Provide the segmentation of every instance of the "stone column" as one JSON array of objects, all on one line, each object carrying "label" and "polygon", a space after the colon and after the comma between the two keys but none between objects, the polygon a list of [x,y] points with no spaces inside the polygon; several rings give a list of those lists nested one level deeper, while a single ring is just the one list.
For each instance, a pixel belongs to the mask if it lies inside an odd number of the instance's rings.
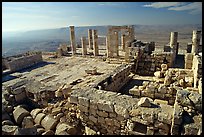
[{"label": "stone column", "polygon": [[175,49],[177,45],[178,33],[179,32],[171,32],[170,43],[170,47],[173,49]]},{"label": "stone column", "polygon": [[172,58],[172,62],[175,63],[175,61],[177,54],[176,53],[178,45],[177,47],[178,42],[177,44],[178,34],[178,32],[171,32],[170,42],[170,46],[171,50],[173,53]]},{"label": "stone column", "polygon": [[99,55],[98,44],[98,39],[97,30],[92,30],[93,44],[94,56],[98,56]]},{"label": "stone column", "polygon": [[116,32],[118,31],[114,32],[114,40],[113,38],[114,42],[114,52],[116,55],[114,56],[119,56],[119,49],[118,45],[119,47],[118,38],[118,32]]},{"label": "stone column", "polygon": [[93,44],[92,31],[91,29],[88,29],[88,34],[89,48],[92,49],[93,49]]},{"label": "stone column", "polygon": [[113,55],[112,51],[113,53],[111,45],[112,39],[112,30],[110,29],[108,29],[108,31],[106,39],[106,43],[107,53],[107,57],[112,57],[112,53]]},{"label": "stone column", "polygon": [[191,53],[193,53],[197,54],[198,52],[198,48],[200,43],[201,31],[193,30],[192,43],[192,48]]},{"label": "stone column", "polygon": [[125,44],[125,61],[128,62],[129,62],[129,49],[130,41],[126,41]]},{"label": "stone column", "polygon": [[121,38],[121,42],[122,50],[125,51],[125,35],[122,35]]},{"label": "stone column", "polygon": [[75,37],[74,26],[70,26],[70,39],[71,43],[72,55],[75,55],[76,53],[76,48]]},{"label": "stone column", "polygon": [[83,56],[87,55],[87,51],[86,42],[86,37],[81,37],[81,41],[82,49],[82,54]]}]

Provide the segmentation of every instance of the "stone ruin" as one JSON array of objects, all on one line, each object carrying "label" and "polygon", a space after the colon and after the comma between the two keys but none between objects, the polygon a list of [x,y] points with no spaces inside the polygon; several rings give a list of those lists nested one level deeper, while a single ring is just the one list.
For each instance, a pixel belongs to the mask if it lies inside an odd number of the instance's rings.
[{"label": "stone ruin", "polygon": [[43,58],[42,60],[42,53],[40,52],[25,52],[27,53],[11,56],[6,58],[2,58],[2,72],[3,74],[7,74],[13,72],[29,67],[36,65],[38,63],[42,62]]},{"label": "stone ruin", "polygon": [[[33,81],[21,81],[9,86],[5,87],[4,102],[2,105],[2,135],[202,135],[202,55],[199,54],[201,31],[193,31],[192,43],[189,51],[189,43],[187,49],[187,54],[184,55],[184,68],[176,68],[175,66],[178,55],[179,46],[178,39],[178,32],[171,32],[170,39],[170,43],[164,46],[163,52],[155,52],[155,42],[143,42],[136,40],[133,26],[109,26],[106,39],[106,53],[102,55],[100,51],[100,47],[98,43],[98,37],[97,30],[88,29],[88,42],[85,37],[81,37],[81,54],[76,46],[75,37],[74,26],[70,26],[70,47],[61,44],[56,53],[58,58],[63,58],[63,56],[76,56],[102,58],[104,62],[120,64],[115,70],[99,77],[88,86],[72,89],[74,84],[80,83],[80,79],[74,81],[60,86],[52,92],[43,89],[41,84]],[[145,78],[150,75],[151,80],[142,79],[139,84],[135,84],[131,87],[129,87],[126,93],[120,91],[129,86],[131,81],[136,81],[140,77]],[[89,75],[98,75],[97,68],[84,70]],[[121,44],[119,44],[119,34],[121,34]],[[53,102],[48,101],[54,98]],[[92,54],[89,54],[91,49]]]}]

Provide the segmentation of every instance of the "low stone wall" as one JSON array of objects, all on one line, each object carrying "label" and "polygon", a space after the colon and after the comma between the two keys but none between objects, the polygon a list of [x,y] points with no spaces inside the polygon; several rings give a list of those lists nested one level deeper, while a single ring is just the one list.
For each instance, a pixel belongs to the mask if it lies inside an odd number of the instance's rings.
[{"label": "low stone wall", "polygon": [[36,53],[38,54],[33,54],[17,58],[8,62],[8,67],[12,72],[15,71],[28,67],[29,67],[42,61],[42,54],[40,53]]},{"label": "low stone wall", "polygon": [[174,110],[172,122],[171,133],[173,135],[201,135],[202,133],[202,95],[197,93],[186,91],[188,90],[181,90],[177,92],[176,98],[174,106]]},{"label": "low stone wall", "polygon": [[72,92],[69,100],[71,104],[76,104],[80,111],[80,118],[83,125],[88,127],[97,132],[99,132],[102,134],[113,134],[120,135],[127,134],[138,135],[147,134],[152,135],[166,134],[166,135],[170,133],[170,128],[173,111],[173,107],[168,105],[163,105],[159,106],[152,103],[150,107],[146,107],[138,106],[139,99],[129,96],[118,93],[94,89],[96,88],[92,88],[84,91],[78,90]]},{"label": "low stone wall", "polygon": [[92,87],[99,89],[101,89],[111,91],[118,92],[131,78],[130,73],[132,66],[130,65],[124,64],[118,67],[112,72],[111,73],[106,75],[97,81],[95,82],[96,84]]},{"label": "low stone wall", "polygon": [[[164,63],[168,65],[168,67],[170,67],[174,64],[172,64],[173,60],[172,59],[173,53],[171,52],[165,52],[163,53],[153,53],[150,55],[147,53],[145,53],[141,56],[142,57],[138,59],[137,70],[136,68],[136,73],[140,75],[153,75],[155,71],[161,70],[160,69],[160,65]],[[166,62],[168,63],[165,63]]]},{"label": "low stone wall", "polygon": [[176,97],[176,93],[177,91],[176,89],[172,87],[168,87],[163,84],[161,84],[157,82],[152,82],[144,81],[142,86],[136,86],[129,90],[129,93],[134,96],[139,97],[149,97],[154,100],[156,99],[160,99],[165,101],[167,103],[165,104],[173,105]]}]

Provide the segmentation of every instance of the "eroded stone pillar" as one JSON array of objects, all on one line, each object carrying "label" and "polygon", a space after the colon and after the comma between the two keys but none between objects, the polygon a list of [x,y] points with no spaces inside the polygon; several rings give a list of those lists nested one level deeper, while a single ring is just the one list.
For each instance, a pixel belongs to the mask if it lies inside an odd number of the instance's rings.
[{"label": "eroded stone pillar", "polygon": [[86,37],[81,37],[81,41],[82,49],[82,54],[83,56],[87,55],[87,51],[86,42]]},{"label": "eroded stone pillar", "polygon": [[74,26],[70,26],[70,39],[72,52],[72,55],[75,55],[76,53],[76,48],[75,37]]},{"label": "eroded stone pillar", "polygon": [[200,43],[201,31],[193,30],[192,43],[192,48],[191,53],[193,53],[197,54],[198,52],[198,48]]},{"label": "eroded stone pillar", "polygon": [[113,40],[114,44],[113,47],[114,45],[114,50],[115,56],[119,56],[119,49],[118,45],[119,47],[118,38],[118,32],[117,31],[113,33],[115,34],[112,36],[114,36]]},{"label": "eroded stone pillar", "polygon": [[88,29],[88,36],[89,48],[92,49],[93,49],[93,44],[92,31],[91,29]]},{"label": "eroded stone pillar", "polygon": [[125,51],[125,35],[122,35],[121,38],[121,42],[122,50]]},{"label": "eroded stone pillar", "polygon": [[173,49],[175,49],[177,45],[178,33],[179,32],[171,32],[170,41],[170,47]]},{"label": "eroded stone pillar", "polygon": [[129,62],[129,49],[130,41],[126,41],[125,44],[125,61]]},{"label": "eroded stone pillar", "polygon": [[98,43],[98,39],[97,30],[92,30],[93,46],[93,48],[94,52],[93,50],[94,56],[98,56],[99,54]]}]

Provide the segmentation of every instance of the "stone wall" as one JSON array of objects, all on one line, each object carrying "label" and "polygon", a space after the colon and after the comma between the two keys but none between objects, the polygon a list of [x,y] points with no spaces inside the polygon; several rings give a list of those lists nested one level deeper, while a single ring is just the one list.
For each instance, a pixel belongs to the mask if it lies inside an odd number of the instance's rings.
[{"label": "stone wall", "polygon": [[70,103],[76,104],[80,111],[80,118],[83,125],[88,127],[92,129],[97,132],[99,132],[102,134],[115,134],[119,135],[123,134],[138,135],[147,134],[151,135],[153,134],[157,135],[162,134],[170,134],[170,128],[173,111],[173,107],[168,105],[162,105],[158,106],[152,103],[151,101],[150,106],[140,106],[138,102],[141,100],[127,95],[122,95],[119,93],[111,92],[92,88],[84,91],[72,91],[70,98]]},{"label": "stone wall", "polygon": [[197,93],[186,91],[188,90],[181,90],[177,92],[176,98],[174,106],[174,110],[172,122],[171,133],[173,135],[201,135],[202,133],[202,95]]},{"label": "stone wall", "polygon": [[166,104],[173,105],[176,97],[176,93],[177,91],[176,89],[172,87],[168,87],[163,84],[161,84],[157,82],[152,82],[144,81],[142,86],[135,86],[131,89],[129,91],[130,94],[136,97],[148,97],[154,100],[161,102],[162,104]]},{"label": "stone wall", "polygon": [[168,67],[171,67],[172,65],[172,61],[173,63],[172,57],[173,53],[171,52],[165,52],[163,53],[153,53],[149,55],[148,53],[144,53],[141,57],[142,58],[139,58],[137,67],[136,72],[136,74],[143,75],[153,75],[155,71],[161,70],[161,64],[165,63],[166,64],[167,62]]},{"label": "stone wall", "polygon": [[202,79],[202,56],[196,55],[193,57],[193,62],[192,69],[194,73],[194,88],[197,88],[198,86],[198,82],[201,77]]},{"label": "stone wall", "polygon": [[96,89],[101,89],[111,91],[117,92],[131,79],[130,70],[131,72],[131,68],[132,66],[130,65],[124,64],[118,67],[112,72],[109,74],[108,74],[101,78],[97,81],[95,82],[96,84],[92,87],[98,88]]},{"label": "stone wall", "polygon": [[192,69],[193,61],[194,56],[193,53],[186,53],[185,56],[185,69]]},{"label": "stone wall", "polygon": [[16,71],[24,68],[29,67],[40,62],[42,62],[42,53],[39,52],[39,53],[28,55],[20,57],[8,62],[8,66],[11,72],[12,71]]}]

